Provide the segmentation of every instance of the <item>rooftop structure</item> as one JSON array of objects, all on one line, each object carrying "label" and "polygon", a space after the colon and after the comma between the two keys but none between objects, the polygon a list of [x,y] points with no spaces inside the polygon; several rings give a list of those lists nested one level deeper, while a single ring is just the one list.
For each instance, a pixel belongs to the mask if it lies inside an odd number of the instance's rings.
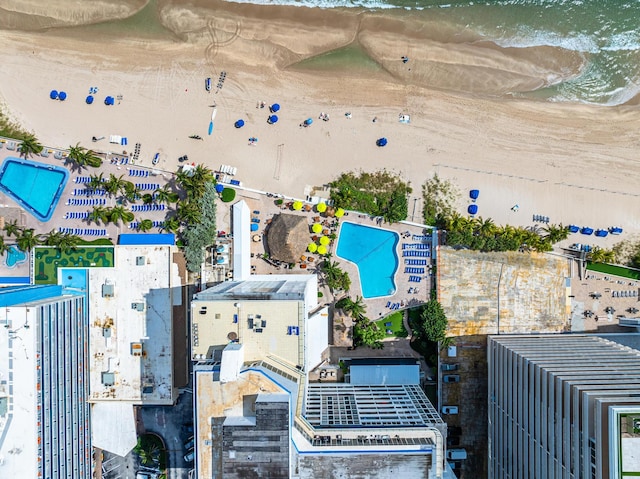
[{"label": "rooftop structure", "polygon": [[91,477],[91,465],[89,421],[87,362],[88,358],[88,330],[85,318],[84,296],[70,293],[58,285],[44,286],[20,286],[0,289],[0,403],[0,477],[30,478]]},{"label": "rooftop structure", "polygon": [[250,244],[251,226],[250,219],[251,217],[249,208],[245,201],[239,201],[233,205],[232,209],[233,227],[233,281],[240,281],[248,279],[251,273],[251,261],[250,257],[251,249]]},{"label": "rooftop structure", "polygon": [[[170,246],[149,245],[145,246],[119,246],[116,251],[114,268],[92,268],[87,270],[88,282],[90,345],[90,403],[99,404],[92,409],[92,432],[95,446],[125,455],[135,444],[135,425],[133,421],[133,405],[172,405],[178,396],[173,381],[173,307],[181,302],[181,283],[177,266],[173,261],[174,248]],[[117,417],[129,416],[129,420],[121,422],[120,435],[115,432],[113,419]]]},{"label": "rooftop structure", "polygon": [[557,335],[491,336],[488,346],[489,382],[489,478],[523,477],[616,479],[640,475],[640,469],[640,381],[640,334],[618,335]]}]

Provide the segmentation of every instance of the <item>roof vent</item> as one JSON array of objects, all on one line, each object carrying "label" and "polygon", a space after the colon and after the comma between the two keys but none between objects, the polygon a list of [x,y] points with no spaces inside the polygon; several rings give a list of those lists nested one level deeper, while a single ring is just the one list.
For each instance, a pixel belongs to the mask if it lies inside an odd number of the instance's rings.
[{"label": "roof vent", "polygon": [[145,256],[137,256],[136,259],[136,265],[138,266],[142,266],[146,264],[146,260]]},{"label": "roof vent", "polygon": [[145,310],[145,306],[143,302],[135,302],[131,303],[131,308],[136,311],[142,312]]},{"label": "roof vent", "polygon": [[114,295],[114,285],[112,284],[103,284],[102,287],[102,297],[113,297]]}]

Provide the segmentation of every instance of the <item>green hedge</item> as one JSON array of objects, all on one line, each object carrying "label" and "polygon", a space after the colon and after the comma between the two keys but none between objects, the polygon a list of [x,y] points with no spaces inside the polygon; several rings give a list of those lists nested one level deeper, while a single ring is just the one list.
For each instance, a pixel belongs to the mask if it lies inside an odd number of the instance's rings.
[{"label": "green hedge", "polygon": [[236,196],[236,192],[234,189],[230,188],[224,188],[221,194],[221,198],[223,202],[230,202],[234,200]]}]

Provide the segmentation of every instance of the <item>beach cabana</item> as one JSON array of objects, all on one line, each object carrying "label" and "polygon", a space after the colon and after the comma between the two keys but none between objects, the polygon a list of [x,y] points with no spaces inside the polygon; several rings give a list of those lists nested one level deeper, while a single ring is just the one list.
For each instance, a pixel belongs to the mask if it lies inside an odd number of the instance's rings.
[{"label": "beach cabana", "polygon": [[294,201],[292,207],[295,211],[299,211],[302,209],[303,205],[301,201]]},{"label": "beach cabana", "polygon": [[60,91],[58,95],[58,99],[61,101],[65,101],[67,97],[67,96],[66,92],[62,91]]},{"label": "beach cabana", "polygon": [[320,223],[316,223],[312,225],[312,232],[316,234],[322,233],[321,232],[323,228],[321,224]]},{"label": "beach cabana", "polygon": [[304,216],[288,214],[278,214],[273,217],[266,234],[268,238],[266,242],[269,254],[272,259],[290,263],[294,263],[298,261],[302,253],[308,249],[309,241],[308,223]]},{"label": "beach cabana", "polygon": [[583,227],[580,232],[584,235],[592,235],[594,231],[592,228],[588,227]]},{"label": "beach cabana", "polygon": [[244,120],[240,119],[234,123],[234,127],[240,129],[238,128],[242,128],[245,124]]},{"label": "beach cabana", "polygon": [[569,225],[568,227],[568,231],[571,233],[575,233],[579,232],[580,228],[579,226],[575,225]]},{"label": "beach cabana", "polygon": [[478,206],[476,204],[472,204],[468,206],[468,214],[473,215],[477,214],[478,210]]},{"label": "beach cabana", "polygon": [[387,138],[383,137],[381,138],[379,138],[376,142],[376,144],[378,147],[382,147],[386,146],[388,142]]},{"label": "beach cabana", "polygon": [[318,246],[314,243],[310,243],[307,247],[307,250],[311,253],[315,253],[317,250]]},{"label": "beach cabana", "polygon": [[278,122],[278,116],[276,115],[270,115],[268,118],[267,122],[270,124],[273,124]]},{"label": "beach cabana", "polygon": [[326,255],[328,251],[325,245],[319,245],[317,249],[317,253],[321,255]]},{"label": "beach cabana", "polygon": [[319,241],[321,245],[327,246],[330,244],[331,240],[328,236],[322,236]]},{"label": "beach cabana", "polygon": [[50,95],[50,99],[55,100],[57,100],[59,94],[57,90],[51,90]]},{"label": "beach cabana", "polygon": [[90,104],[89,105],[93,103],[94,99],[95,98],[91,95],[88,95],[86,98],[86,104]]},{"label": "beach cabana", "polygon": [[600,237],[605,237],[608,235],[608,231],[607,230],[599,229],[595,231],[595,236]]},{"label": "beach cabana", "polygon": [[316,205],[316,208],[319,213],[323,213],[327,210],[327,206],[326,203],[322,202]]},{"label": "beach cabana", "polygon": [[469,193],[470,198],[474,201],[478,199],[479,195],[479,190],[475,189],[471,189]]},{"label": "beach cabana", "polygon": [[270,111],[270,112],[275,113],[279,111],[280,110],[280,106],[278,103],[274,103],[269,107]]}]

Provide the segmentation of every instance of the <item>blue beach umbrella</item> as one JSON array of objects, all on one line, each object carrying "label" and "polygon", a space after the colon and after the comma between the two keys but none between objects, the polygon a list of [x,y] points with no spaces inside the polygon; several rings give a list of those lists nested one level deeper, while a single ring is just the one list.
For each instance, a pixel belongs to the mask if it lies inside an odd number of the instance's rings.
[{"label": "blue beach umbrella", "polygon": [[278,116],[276,115],[272,115],[268,117],[268,123],[272,124],[277,123],[278,120]]},{"label": "blue beach umbrella", "polygon": [[58,99],[61,101],[65,101],[67,97],[67,96],[66,92],[62,91],[60,91],[58,95]]},{"label": "blue beach umbrella", "polygon": [[59,95],[57,90],[51,90],[50,95],[50,99],[54,100],[58,99],[58,95]]},{"label": "blue beach umbrella", "polygon": [[270,111],[273,113],[275,113],[279,111],[280,109],[280,105],[278,103],[274,103],[274,104],[270,106]]},{"label": "blue beach umbrella", "polygon": [[105,105],[113,105],[114,103],[114,98],[111,96],[107,96],[104,101]]},{"label": "blue beach umbrella", "polygon": [[468,212],[470,215],[474,215],[477,214],[478,210],[478,206],[476,204],[472,204],[468,206]]},{"label": "blue beach umbrella", "polygon": [[570,225],[569,224],[568,229],[570,233],[575,233],[579,232],[580,228],[579,226],[575,225]]},{"label": "blue beach umbrella", "polygon": [[244,120],[240,119],[234,123],[235,128],[242,128],[245,124]]},{"label": "blue beach umbrella", "polygon": [[94,100],[94,97],[92,95],[88,95],[86,98],[86,103],[88,104],[92,104]]},{"label": "blue beach umbrella", "polygon": [[470,197],[472,200],[476,200],[479,196],[479,190],[475,189],[469,191],[471,192],[469,193]]},{"label": "blue beach umbrella", "polygon": [[592,235],[594,231],[592,228],[588,227],[583,227],[580,232],[584,235]]},{"label": "blue beach umbrella", "polygon": [[312,124],[313,122],[314,121],[310,118],[309,118],[304,121],[304,124],[308,126]]},{"label": "blue beach umbrella", "polygon": [[376,145],[379,147],[383,147],[387,145],[388,141],[385,137],[381,137],[383,138],[379,138],[376,142]]},{"label": "blue beach umbrella", "polygon": [[222,193],[223,189],[224,191],[224,187],[223,185],[218,183],[218,184],[215,185],[215,189],[217,193]]}]

